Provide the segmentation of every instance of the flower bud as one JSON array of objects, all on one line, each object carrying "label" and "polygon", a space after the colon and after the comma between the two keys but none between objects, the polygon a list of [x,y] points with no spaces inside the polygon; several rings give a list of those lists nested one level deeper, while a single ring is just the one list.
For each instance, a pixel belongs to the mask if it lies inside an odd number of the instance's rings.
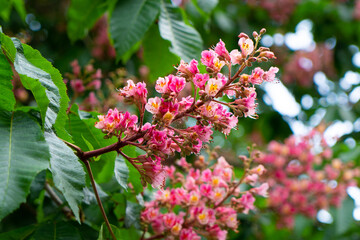
[{"label": "flower bud", "polygon": [[262,28],[260,32],[260,35],[262,35],[266,33],[266,29],[264,28]]}]

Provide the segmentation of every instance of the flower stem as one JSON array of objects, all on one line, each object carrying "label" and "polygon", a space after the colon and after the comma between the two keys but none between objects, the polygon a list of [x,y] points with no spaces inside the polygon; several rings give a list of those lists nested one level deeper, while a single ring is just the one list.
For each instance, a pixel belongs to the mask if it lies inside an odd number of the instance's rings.
[{"label": "flower stem", "polygon": [[96,187],[95,182],[90,165],[88,161],[89,160],[83,160],[84,163],[87,169],[89,175],[90,181],[91,179],[91,184],[93,188],[95,196],[103,217],[107,226],[108,229],[113,239],[113,240],[117,240],[113,232],[107,217],[105,212],[101,201]]}]

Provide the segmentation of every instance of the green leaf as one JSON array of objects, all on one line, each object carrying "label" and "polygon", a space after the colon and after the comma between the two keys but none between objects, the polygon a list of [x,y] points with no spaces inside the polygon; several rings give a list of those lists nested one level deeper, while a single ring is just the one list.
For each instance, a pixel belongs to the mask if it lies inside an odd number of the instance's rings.
[{"label": "green leaf", "polygon": [[68,22],[67,31],[69,37],[72,42],[85,37],[90,29],[91,29],[97,20],[104,14],[108,7],[108,1],[98,0],[72,0],[67,14],[68,18]]},{"label": "green leaf", "polygon": [[83,193],[83,189],[85,186],[85,172],[78,158],[70,148],[52,132],[45,132],[45,138],[49,146],[51,158],[50,159],[50,171],[52,172],[55,185],[63,194],[74,214],[77,220],[80,222],[79,211],[78,205],[80,204],[84,197]]},{"label": "green leaf", "polygon": [[129,174],[129,168],[128,168],[124,159],[123,157],[117,156],[115,162],[115,177],[120,186],[126,190],[127,190],[127,185]]},{"label": "green leaf", "polygon": [[200,8],[205,12],[210,13],[217,5],[219,1],[220,0],[197,0],[197,1],[199,8]]},{"label": "green leaf", "polygon": [[12,80],[11,82],[12,78],[13,75],[11,66],[6,57],[2,52],[0,49],[0,80],[1,78],[0,85],[0,110],[10,111],[14,110],[15,102],[15,98],[12,89],[13,89]]},{"label": "green leaf", "polygon": [[21,240],[25,239],[36,230],[36,225],[30,225],[28,226],[27,226],[10,231],[5,233],[1,233],[0,235],[0,239],[5,240]]},{"label": "green leaf", "polygon": [[142,207],[137,203],[131,202],[132,201],[127,201],[126,208],[126,213],[124,223],[125,221],[125,227],[128,228],[132,226],[132,225],[137,228],[139,229],[140,227],[140,223],[139,225],[140,219],[140,215]]},{"label": "green leaf", "polygon": [[[132,228],[127,229],[123,228],[119,229],[119,228],[113,225],[111,225],[112,230],[116,238],[120,240],[130,240],[139,239],[140,236],[139,235],[136,229],[132,227]],[[99,232],[99,236],[97,240],[105,240],[112,239],[112,238],[109,232],[105,223],[103,223]]]},{"label": "green leaf", "polygon": [[355,224],[354,220],[351,216],[354,209],[354,200],[347,196],[347,197],[342,203],[341,207],[336,210],[336,218],[335,222],[336,226],[336,231],[337,235],[339,235],[345,232],[351,227]]},{"label": "green leaf", "polygon": [[158,27],[154,24],[149,30],[144,38],[143,45],[144,60],[145,64],[149,67],[150,73],[150,81],[153,82],[159,77],[164,76],[170,73],[175,70],[174,65],[178,64],[180,59],[175,55],[169,51],[170,46],[171,46],[170,42],[165,40],[161,38]]},{"label": "green leaf", "polygon": [[24,21],[25,21],[26,16],[26,12],[25,7],[24,0],[12,0],[13,2],[13,4],[16,10],[20,16],[21,20]]},{"label": "green leaf", "polygon": [[[124,160],[126,163],[128,167],[129,171],[129,181],[131,184],[136,194],[143,192],[143,187],[141,181],[141,176],[137,169],[130,163],[126,160]],[[126,154],[127,156],[132,157],[136,157],[137,155],[135,146],[129,146],[129,145],[122,148],[122,152]]]},{"label": "green leaf", "polygon": [[41,171],[48,167],[49,149],[39,125],[26,113],[20,111],[14,112],[9,112],[1,111],[0,114],[0,197],[0,219],[1,219],[19,207],[20,203],[25,202],[27,194],[29,193],[30,186],[35,176]]},{"label": "green leaf", "polygon": [[[69,116],[69,120],[67,126],[66,126],[68,131],[71,135],[74,141],[75,145],[79,146],[83,151],[88,151],[90,150],[87,143],[84,140],[84,138],[92,145],[94,149],[98,149],[113,144],[118,140],[116,138],[104,139],[104,134],[98,129],[94,127],[96,120],[91,118],[87,119],[80,119],[78,107],[75,103],[71,109]],[[105,154],[101,155],[100,160],[91,162],[91,166],[96,180],[99,183],[107,182],[111,179],[114,173],[115,160],[116,156],[116,152],[110,152]]]},{"label": "green leaf", "polygon": [[0,17],[6,22],[10,21],[9,20],[12,8],[12,1],[6,0],[0,0]]},{"label": "green leaf", "polygon": [[14,62],[16,54],[16,49],[13,42],[9,37],[2,33],[1,26],[0,28],[0,44],[1,48],[4,52],[7,57],[8,57],[11,62]]},{"label": "green leaf", "polygon": [[152,24],[158,14],[160,7],[160,0],[133,0],[131,1],[118,1],[118,2],[113,11],[110,22],[110,32],[113,40],[117,55],[117,60],[121,59],[124,53],[125,53],[135,44],[142,39],[146,32]]},{"label": "green leaf", "polygon": [[192,58],[199,59],[203,47],[202,44],[202,40],[200,34],[191,26],[185,24],[181,19],[181,14],[178,9],[170,4],[165,2],[165,0],[161,0],[161,9],[159,21],[159,27],[160,33],[162,38],[170,41],[172,45],[170,51],[179,56],[188,63]]},{"label": "green leaf", "polygon": [[[22,73],[32,78],[38,79],[42,86],[46,88],[46,94],[50,102],[48,108],[46,112],[46,118],[49,118],[49,122],[53,123],[57,135],[65,140],[69,140],[69,136],[65,129],[65,123],[67,119],[66,111],[68,107],[69,99],[67,95],[67,89],[62,77],[60,73],[57,69],[53,67],[51,63],[41,55],[39,51],[36,50],[25,44],[23,44],[24,55],[26,59],[32,66],[25,66],[29,72]],[[58,115],[54,116],[52,112],[56,113]],[[36,71],[34,76],[31,72]],[[40,72],[43,71],[44,75]],[[39,71],[34,69],[40,69]]]},{"label": "green leaf", "polygon": [[36,231],[31,239],[34,240],[47,240],[51,239],[58,240],[82,240],[81,236],[78,230],[68,222],[50,222],[48,223],[40,226]]}]

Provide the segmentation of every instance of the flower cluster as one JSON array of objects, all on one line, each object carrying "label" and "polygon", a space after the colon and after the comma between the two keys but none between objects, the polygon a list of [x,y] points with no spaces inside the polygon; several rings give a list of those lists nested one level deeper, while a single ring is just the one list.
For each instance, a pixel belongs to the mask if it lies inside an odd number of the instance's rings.
[{"label": "flower cluster", "polygon": [[285,140],[284,144],[274,141],[270,143],[268,147],[269,153],[261,154],[255,161],[262,164],[266,167],[267,171],[261,178],[270,185],[268,204],[274,211],[277,216],[277,223],[278,227],[283,227],[292,228],[294,223],[294,218],[296,214],[301,214],[310,218],[314,218],[319,210],[328,208],[331,206],[339,207],[346,194],[346,188],[351,185],[355,184],[354,177],[359,176],[359,170],[352,168],[351,164],[345,164],[339,159],[332,159],[332,151],[327,145],[321,133],[314,129],[309,135],[299,138],[292,136]]},{"label": "flower cluster", "polygon": [[[158,166],[158,158],[164,159],[178,151],[185,155],[193,153],[199,153],[204,144],[210,141],[214,129],[227,135],[237,125],[238,117],[249,117],[256,118],[256,92],[255,86],[265,81],[272,82],[279,68],[272,67],[267,71],[257,67],[249,74],[243,74],[244,69],[251,66],[256,62],[263,62],[276,57],[268,48],[257,47],[264,30],[259,33],[253,32],[255,42],[247,35],[242,32],[239,36],[239,43],[240,51],[236,49],[229,52],[226,48],[224,43],[220,40],[213,49],[203,51],[201,61],[206,67],[206,73],[200,73],[198,66],[199,62],[194,59],[187,63],[181,60],[175,75],[171,74],[157,79],[155,89],[161,95],[147,99],[148,92],[145,83],[141,82],[135,83],[131,80],[127,80],[127,85],[118,91],[125,101],[136,105],[139,110],[139,117],[138,122],[129,120],[133,125],[124,129],[121,118],[125,114],[132,119],[136,118],[128,113],[120,113],[116,110],[109,110],[108,114],[99,116],[99,122],[95,125],[110,137],[115,136],[126,145],[133,145],[148,153],[135,158],[130,158],[119,152],[143,173],[143,180],[152,184],[159,181],[155,181],[157,175],[144,170],[142,166],[147,163],[153,166]],[[179,128],[176,122],[190,117],[196,120],[196,125]],[[193,96],[184,96],[184,90],[187,84],[192,84],[194,91]],[[152,123],[144,123],[145,110],[153,115]],[[221,99],[226,94],[231,101],[227,103]],[[156,173],[163,177],[161,168],[156,167]],[[233,76],[231,70],[238,69]]]},{"label": "flower cluster", "polygon": [[285,65],[284,74],[281,80],[285,83],[295,82],[300,85],[304,87],[311,87],[313,83],[313,78],[315,73],[321,71],[330,77],[335,75],[333,51],[325,44],[319,44],[311,51],[296,51],[291,57]]},{"label": "flower cluster", "polygon": [[[258,180],[260,175],[264,173],[264,167],[260,165],[253,169],[249,169],[251,160],[246,157],[240,157],[244,160],[245,170],[244,176],[239,180],[234,177],[233,169],[223,157],[219,157],[214,165],[210,166],[203,156],[199,156],[199,159],[193,164],[201,168],[196,168],[185,160],[185,158],[181,158],[177,163],[184,171],[176,170],[174,166],[165,168],[170,178],[171,187],[161,191],[157,191],[155,195],[155,199],[145,204],[146,208],[141,215],[141,220],[146,227],[146,231],[153,232],[158,238],[188,240],[200,240],[201,236],[207,239],[216,239],[221,240],[226,239],[228,230],[232,230],[236,231],[239,223],[236,217],[238,213],[248,214],[250,210],[254,210],[255,195],[266,196],[268,187],[267,183],[260,184],[258,181],[254,181],[255,175]],[[245,185],[254,187],[245,189]],[[147,227],[151,225],[151,230]],[[183,172],[187,172],[186,176]]]}]

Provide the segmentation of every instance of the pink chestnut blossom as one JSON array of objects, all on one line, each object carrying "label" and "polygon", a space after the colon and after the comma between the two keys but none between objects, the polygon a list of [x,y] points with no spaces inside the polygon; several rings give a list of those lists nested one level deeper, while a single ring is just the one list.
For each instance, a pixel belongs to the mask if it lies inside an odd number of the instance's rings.
[{"label": "pink chestnut blossom", "polygon": [[185,80],[183,77],[178,77],[171,75],[168,76],[169,80],[168,87],[170,91],[177,93],[179,93],[185,86],[186,81]]},{"label": "pink chestnut blossom", "polygon": [[207,74],[202,74],[198,73],[198,75],[197,73],[193,79],[193,83],[194,81],[195,86],[201,89],[204,89],[205,85],[205,84],[209,79],[209,75]]},{"label": "pink chestnut blossom", "polygon": [[223,58],[227,61],[230,62],[231,60],[229,53],[225,46],[225,44],[221,39],[217,44],[215,48],[214,49],[214,50],[219,56]]},{"label": "pink chestnut blossom", "polygon": [[147,104],[145,106],[146,110],[151,113],[153,114],[157,114],[159,111],[159,110],[161,103],[161,99],[158,97],[154,97],[156,98],[149,98]]},{"label": "pink chestnut blossom", "polygon": [[246,57],[251,54],[254,50],[254,45],[253,41],[249,38],[241,37],[238,42],[238,44],[240,47],[243,57]]},{"label": "pink chestnut blossom", "polygon": [[250,82],[255,85],[256,84],[261,84],[263,82],[264,70],[259,67],[255,68],[252,72],[252,73],[249,78],[249,82]]}]

